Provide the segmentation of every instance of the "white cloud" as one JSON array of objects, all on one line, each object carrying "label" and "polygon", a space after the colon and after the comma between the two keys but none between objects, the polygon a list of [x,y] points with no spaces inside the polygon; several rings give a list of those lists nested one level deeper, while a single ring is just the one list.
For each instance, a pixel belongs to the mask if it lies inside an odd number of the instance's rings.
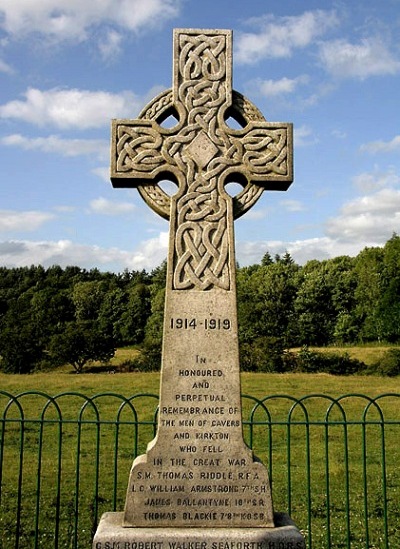
[{"label": "white cloud", "polygon": [[115,216],[127,214],[132,212],[135,208],[134,204],[126,202],[120,202],[108,200],[103,197],[98,197],[100,198],[95,199],[90,202],[90,212],[104,215]]},{"label": "white cloud", "polygon": [[341,39],[323,43],[320,47],[319,57],[325,69],[335,77],[344,78],[350,78],[355,77],[360,79],[364,79],[372,76],[397,74],[400,70],[400,62],[396,59],[380,38],[366,38],[357,44],[353,44]]},{"label": "white cloud", "polygon": [[373,154],[382,153],[380,152],[386,153],[395,152],[400,150],[400,135],[393,137],[393,139],[387,142],[379,140],[362,145],[360,148],[361,151]]},{"label": "white cloud", "polygon": [[93,1],[71,0],[42,0],[38,1],[26,0],[2,0],[0,7],[0,26],[9,34],[18,37],[35,33],[50,37],[55,40],[76,40],[83,41],[90,38],[92,32],[101,24],[114,25],[127,31],[136,32],[142,29],[152,29],[158,26],[163,22],[178,15],[180,6],[182,0],[109,0]]},{"label": "white cloud", "polygon": [[114,30],[109,30],[105,38],[99,41],[99,49],[102,56],[104,60],[111,60],[116,58],[120,53],[122,48],[121,46],[123,38],[121,33]]},{"label": "white cloud", "polygon": [[372,195],[364,196],[351,201],[344,205],[341,210],[345,215],[352,215],[356,213],[364,214],[362,213],[378,214],[395,215],[400,213],[400,191],[398,190],[386,188],[379,191]]},{"label": "white cloud", "polygon": [[259,90],[260,94],[265,97],[272,97],[295,92],[296,88],[301,84],[305,84],[308,80],[308,76],[303,75],[296,78],[292,79],[285,77],[279,80],[257,80],[255,84]]},{"label": "white cloud", "polygon": [[69,240],[49,241],[38,241],[18,240],[0,242],[0,264],[9,267],[29,266],[33,264],[48,267],[56,264],[65,267],[71,265],[77,265],[83,268],[99,267],[103,269],[118,272],[122,272],[125,268],[137,270],[150,270],[160,265],[167,255],[168,233],[160,233],[159,237],[143,242],[137,251],[131,252],[114,248],[102,248],[98,246],[93,246],[78,244]]},{"label": "white cloud", "polygon": [[[273,257],[276,253],[282,255],[287,251],[297,263],[304,264],[310,260],[316,259],[320,260],[332,258],[342,255],[348,255],[353,256],[357,255],[364,246],[358,242],[341,242],[329,237],[322,237],[303,240],[287,241],[275,241],[237,242],[237,255],[238,261],[241,266],[259,263],[264,254],[268,251]],[[365,246],[376,244],[366,242]]]},{"label": "white cloud", "polygon": [[275,58],[290,57],[294,49],[306,47],[328,30],[338,24],[338,17],[334,11],[315,10],[305,12],[301,15],[280,17],[269,15],[256,19],[252,19],[248,22],[261,28],[258,32],[238,34],[236,40],[237,50],[235,54],[235,60],[240,63],[254,63],[263,58]]},{"label": "white cloud", "polygon": [[304,211],[304,206],[301,202],[297,200],[292,200],[286,199],[281,201],[280,200],[280,205],[284,207],[287,211],[294,212]]},{"label": "white cloud", "polygon": [[392,236],[393,232],[400,233],[400,190],[387,188],[378,190],[374,195],[363,196],[348,202],[341,208],[339,215],[329,219],[325,226],[325,234],[320,237],[302,240],[284,241],[237,241],[236,246],[238,261],[240,265],[259,263],[264,254],[268,251],[273,255],[289,252],[296,262],[303,264],[308,261],[314,259],[322,260],[343,255],[355,256],[365,247],[383,246],[388,239]]},{"label": "white cloud", "polygon": [[356,243],[365,242],[383,243],[390,237],[393,232],[400,232],[400,191],[393,189],[382,189],[374,194],[358,198],[349,202],[342,207],[340,215],[329,220],[326,225],[326,231],[329,236],[341,242],[352,242]]},{"label": "white cloud", "polygon": [[101,160],[106,160],[109,156],[109,144],[106,140],[84,139],[67,139],[61,138],[55,135],[44,137],[32,138],[23,136],[19,134],[13,134],[0,139],[0,144],[8,146],[20,148],[26,150],[37,150],[48,153],[56,153],[67,157],[74,156],[87,155],[92,156]]},{"label": "white cloud", "polygon": [[358,254],[364,246],[370,245],[367,243],[363,244],[351,242],[341,242],[325,236],[324,237],[301,240],[290,242],[287,247],[288,252],[300,263],[303,264],[307,261],[315,259],[323,260],[324,259],[333,258],[342,255],[347,255],[354,256]]},{"label": "white cloud", "polygon": [[7,232],[24,231],[33,231],[37,229],[46,222],[52,220],[55,216],[49,213],[37,211],[26,211],[0,210],[0,233]]},{"label": "white cloud", "polygon": [[116,267],[122,271],[125,267],[129,267],[129,262],[132,258],[132,254],[115,248],[107,249],[103,249],[97,246],[91,246],[76,244],[68,240],[52,241],[33,241],[21,240],[19,241],[10,241],[0,242],[0,264],[9,267],[16,267],[30,265],[41,265],[48,267],[56,264],[65,267],[69,265],[78,265],[83,268],[89,268],[101,266],[108,268]]},{"label": "white cloud", "polygon": [[269,209],[265,208],[254,207],[246,213],[246,220],[250,220],[255,221],[265,219],[268,217],[268,210]]},{"label": "white cloud", "polygon": [[124,92],[116,94],[100,91],[93,91],[74,89],[63,89],[55,88],[44,91],[34,88],[29,88],[24,94],[25,100],[13,100],[0,106],[0,118],[22,120],[43,127],[51,126],[64,129],[75,128],[83,129],[100,127],[110,125],[110,118],[117,118],[132,117],[139,109],[144,101],[137,97],[131,92]]},{"label": "white cloud", "polygon": [[393,169],[390,169],[386,172],[381,172],[377,169],[373,172],[367,172],[361,173],[353,177],[352,180],[353,184],[359,189],[364,192],[371,192],[387,187],[392,187],[396,186],[400,184],[400,177],[395,173]]},{"label": "white cloud", "polygon": [[130,263],[131,268],[139,270],[144,269],[150,270],[161,264],[162,261],[167,257],[168,249],[168,232],[160,232],[158,236],[142,242],[141,244],[135,252]]},{"label": "white cloud", "polygon": [[296,148],[316,143],[317,139],[313,136],[312,129],[307,126],[303,125],[298,127],[294,127],[294,148],[296,151]]},{"label": "white cloud", "polygon": [[108,183],[110,182],[110,169],[107,165],[107,167],[99,167],[92,170],[92,173],[99,177],[100,178],[104,181]]}]

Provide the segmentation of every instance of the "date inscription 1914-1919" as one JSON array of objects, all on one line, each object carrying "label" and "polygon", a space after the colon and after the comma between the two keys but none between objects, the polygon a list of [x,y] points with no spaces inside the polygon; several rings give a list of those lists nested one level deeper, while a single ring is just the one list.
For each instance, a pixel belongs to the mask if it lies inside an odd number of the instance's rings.
[{"label": "date inscription 1914-1919", "polygon": [[202,328],[206,330],[231,330],[231,323],[230,319],[226,318],[206,318],[202,319],[192,318],[188,318],[170,317],[170,329],[191,329]]}]

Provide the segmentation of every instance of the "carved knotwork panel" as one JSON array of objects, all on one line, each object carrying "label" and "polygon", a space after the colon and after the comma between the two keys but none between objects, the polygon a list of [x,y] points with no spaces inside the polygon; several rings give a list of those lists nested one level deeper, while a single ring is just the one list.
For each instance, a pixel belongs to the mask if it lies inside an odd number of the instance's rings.
[{"label": "carved knotwork panel", "polygon": [[[115,186],[130,186],[127,180],[134,177],[138,179],[137,187],[144,200],[153,210],[166,219],[170,219],[171,198],[157,183],[162,178],[178,179],[175,168],[180,163],[179,149],[163,151],[162,160],[157,149],[157,140],[149,141],[150,130],[143,130],[144,135],[140,136],[138,131],[132,132],[132,120],[119,120],[115,125],[115,156],[111,159],[116,168],[112,170],[112,179]],[[273,129],[274,124],[266,123],[271,128],[269,133],[265,130],[265,138],[269,140],[269,162],[265,168],[263,164],[265,159],[261,149],[251,151],[252,141],[247,139],[248,149],[246,157],[247,166],[252,170],[252,175],[265,176],[266,179],[256,182],[243,180],[243,190],[233,198],[234,219],[240,217],[256,203],[265,188],[276,188],[271,183],[271,176],[275,175],[287,178],[287,182],[292,177],[291,156],[292,138],[290,125],[278,125],[277,130]],[[163,132],[165,139],[173,133],[178,133],[176,129],[164,130],[160,125],[173,106],[172,90],[167,90],[151,102],[140,115],[144,120],[153,121],[158,132]],[[231,130],[225,127],[222,136],[225,144],[227,157],[224,167],[233,174],[235,167],[241,169],[241,154],[242,150],[239,133],[246,130]],[[258,109],[244,96],[233,90],[231,111],[235,118],[243,119],[245,125],[254,122],[266,122]],[[139,159],[148,159],[137,167],[135,160],[136,152]],[[171,145],[174,140],[173,136],[167,143]],[[284,188],[285,184],[278,179],[278,183]],[[274,162],[274,153],[278,157]],[[177,127],[182,127],[181,122]]]}]

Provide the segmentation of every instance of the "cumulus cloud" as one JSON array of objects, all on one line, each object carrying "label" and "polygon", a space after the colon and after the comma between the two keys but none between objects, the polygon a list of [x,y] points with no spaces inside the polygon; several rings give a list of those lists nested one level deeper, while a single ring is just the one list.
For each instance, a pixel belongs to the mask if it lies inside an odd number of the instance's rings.
[{"label": "cumulus cloud", "polygon": [[86,139],[68,139],[53,135],[46,137],[38,137],[36,138],[26,137],[19,134],[14,134],[0,138],[0,144],[7,146],[20,148],[26,150],[37,150],[48,153],[56,153],[68,157],[84,155],[92,156],[101,160],[106,160],[109,156],[109,144],[106,140]]},{"label": "cumulus cloud", "polygon": [[365,152],[373,154],[395,152],[400,150],[400,134],[391,140],[386,142],[381,140],[376,141],[365,144],[360,147],[361,152]]},{"label": "cumulus cloud", "polygon": [[99,49],[102,56],[104,60],[108,60],[113,59],[119,55],[121,51],[122,47],[122,42],[123,38],[122,34],[114,30],[109,30],[106,35],[105,39],[101,40],[99,43]]},{"label": "cumulus cloud", "polygon": [[136,250],[130,264],[131,268],[136,270],[145,269],[150,270],[161,264],[162,261],[167,257],[168,249],[168,232],[160,232],[159,235],[153,238],[143,241]]},{"label": "cumulus cloud", "polygon": [[29,88],[24,94],[24,99],[13,100],[0,106],[0,118],[21,120],[41,127],[50,126],[65,129],[77,128],[81,129],[96,128],[108,125],[111,118],[118,118],[131,117],[138,112],[143,103],[143,99],[128,91],[117,94],[100,91],[93,91],[74,89],[63,89],[55,88],[43,91],[36,88]]},{"label": "cumulus cloud", "polygon": [[374,215],[379,214],[396,215],[400,213],[400,191],[398,190],[387,188],[379,191],[372,195],[360,197],[347,203],[342,207],[341,211],[346,215],[369,213]]},{"label": "cumulus cloud", "polygon": [[338,24],[338,18],[335,11],[314,10],[305,12],[301,15],[280,17],[269,15],[259,18],[250,20],[249,23],[260,28],[258,32],[240,33],[236,39],[237,50],[235,54],[235,60],[240,63],[254,63],[263,58],[279,58],[290,57],[295,49],[306,47],[323,34]]},{"label": "cumulus cloud", "polygon": [[54,215],[49,213],[37,211],[24,211],[4,210],[0,210],[0,233],[8,232],[29,231],[33,231],[37,229],[42,225],[50,220],[54,219]]},{"label": "cumulus cloud", "polygon": [[71,265],[78,265],[83,268],[89,268],[98,267],[116,272],[121,272],[126,268],[134,270],[150,270],[158,266],[165,259],[167,252],[168,233],[162,233],[157,237],[143,242],[137,251],[128,251],[115,248],[104,248],[97,246],[84,245],[67,240],[51,241],[40,241],[16,240],[0,242],[0,264],[10,268],[29,265],[42,265],[47,268],[55,264],[65,267]]},{"label": "cumulus cloud", "polygon": [[181,0],[104,0],[100,2],[75,0],[50,0],[35,2],[28,0],[2,0],[0,7],[0,25],[9,35],[19,37],[35,33],[46,36],[58,41],[67,40],[83,41],[89,39],[98,26],[102,24],[111,25],[130,32],[137,32],[143,29],[152,29],[167,20],[176,17],[179,13]]},{"label": "cumulus cloud", "polygon": [[356,256],[365,247],[383,246],[393,233],[400,233],[400,191],[392,188],[381,188],[373,194],[359,197],[344,204],[337,216],[331,218],[325,223],[323,235],[315,238],[286,241],[281,240],[237,241],[236,245],[237,259],[240,265],[246,265],[258,263],[267,251],[274,255],[289,252],[296,262],[303,264],[310,260],[316,259],[320,260],[332,258],[342,255]]},{"label": "cumulus cloud", "polygon": [[345,204],[341,209],[340,215],[327,221],[326,229],[327,235],[341,242],[366,242],[383,243],[389,238],[393,232],[399,232],[400,228],[400,191],[388,188],[382,189],[371,195],[360,197]]},{"label": "cumulus cloud", "polygon": [[377,169],[371,173],[372,172],[364,172],[357,175],[352,178],[353,184],[359,189],[364,192],[372,192],[383,188],[390,187],[394,187],[400,184],[400,178],[393,169],[390,169],[386,172],[382,172]]},{"label": "cumulus cloud", "polygon": [[[259,263],[264,254],[268,251],[271,255],[289,253],[296,262],[300,264],[304,264],[308,261],[316,259],[321,260],[332,258],[342,255],[356,256],[363,247],[360,243],[346,242],[340,242],[333,238],[324,236],[322,237],[302,240],[288,241],[257,241],[249,242],[241,241],[236,244],[238,261],[241,266]],[[377,245],[365,243],[365,246],[370,245]]]},{"label": "cumulus cloud", "polygon": [[320,60],[325,69],[334,76],[340,78],[354,78],[364,79],[372,76],[397,74],[400,70],[400,61],[395,58],[386,45],[381,39],[374,37],[362,39],[359,43],[351,43],[343,39],[326,42],[321,44],[319,54]]},{"label": "cumulus cloud", "polygon": [[284,207],[287,211],[294,212],[304,211],[304,206],[301,202],[297,200],[292,200],[286,199],[280,201],[280,205]]},{"label": "cumulus cloud", "polygon": [[114,248],[106,249],[95,246],[82,245],[74,243],[69,240],[49,241],[37,241],[20,240],[16,241],[10,241],[0,242],[0,264],[9,267],[16,267],[30,265],[41,265],[48,267],[56,264],[65,267],[71,265],[78,265],[84,268],[89,268],[101,266],[107,269],[116,267],[117,271],[128,267],[132,257],[131,253]]},{"label": "cumulus cloud", "polygon": [[289,94],[295,92],[299,85],[307,83],[308,77],[304,75],[292,79],[285,77],[279,80],[264,80],[258,79],[254,84],[258,89],[260,94],[265,97],[271,97],[280,96],[284,94]]},{"label": "cumulus cloud", "polygon": [[307,146],[318,141],[313,134],[312,129],[305,125],[294,128],[294,149],[296,150],[298,147]]},{"label": "cumulus cloud", "polygon": [[126,202],[122,202],[112,201],[107,199],[103,197],[100,197],[91,201],[89,211],[92,213],[103,214],[101,215],[117,216],[127,214],[132,212],[135,208],[134,204]]}]

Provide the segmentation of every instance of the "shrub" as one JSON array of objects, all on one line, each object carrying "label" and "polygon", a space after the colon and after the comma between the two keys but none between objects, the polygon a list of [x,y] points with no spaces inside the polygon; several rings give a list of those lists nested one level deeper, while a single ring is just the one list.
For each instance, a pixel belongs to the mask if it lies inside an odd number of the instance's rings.
[{"label": "shrub", "polygon": [[387,376],[392,377],[400,375],[400,349],[393,349],[395,348],[387,350],[382,357],[375,363],[372,366],[369,370],[369,373],[376,373],[383,376]]},{"label": "shrub", "polygon": [[240,347],[240,362],[242,371],[257,372],[281,372],[285,371],[284,351],[283,338],[273,337],[261,336],[249,342],[243,343]]},{"label": "shrub", "polygon": [[303,346],[301,350],[297,356],[297,361],[296,370],[300,372],[315,373],[321,371],[321,358],[320,353],[315,352],[309,350],[308,346]]},{"label": "shrub", "polygon": [[160,371],[161,367],[161,349],[158,342],[151,343],[146,341],[142,348],[142,350],[139,356],[128,361],[129,365],[126,364],[124,365],[130,369],[127,371],[136,371],[145,372]]},{"label": "shrub", "polygon": [[296,370],[302,372],[313,373],[322,372],[334,375],[351,375],[359,372],[365,368],[365,364],[358,360],[350,357],[348,353],[339,354],[334,352],[328,353],[321,353],[314,351],[310,351],[308,347],[306,346],[301,349],[298,355],[297,365]]},{"label": "shrub", "polygon": [[128,373],[138,371],[137,363],[137,359],[131,358],[133,359],[127,359],[123,361],[119,364],[117,369],[118,373]]}]

